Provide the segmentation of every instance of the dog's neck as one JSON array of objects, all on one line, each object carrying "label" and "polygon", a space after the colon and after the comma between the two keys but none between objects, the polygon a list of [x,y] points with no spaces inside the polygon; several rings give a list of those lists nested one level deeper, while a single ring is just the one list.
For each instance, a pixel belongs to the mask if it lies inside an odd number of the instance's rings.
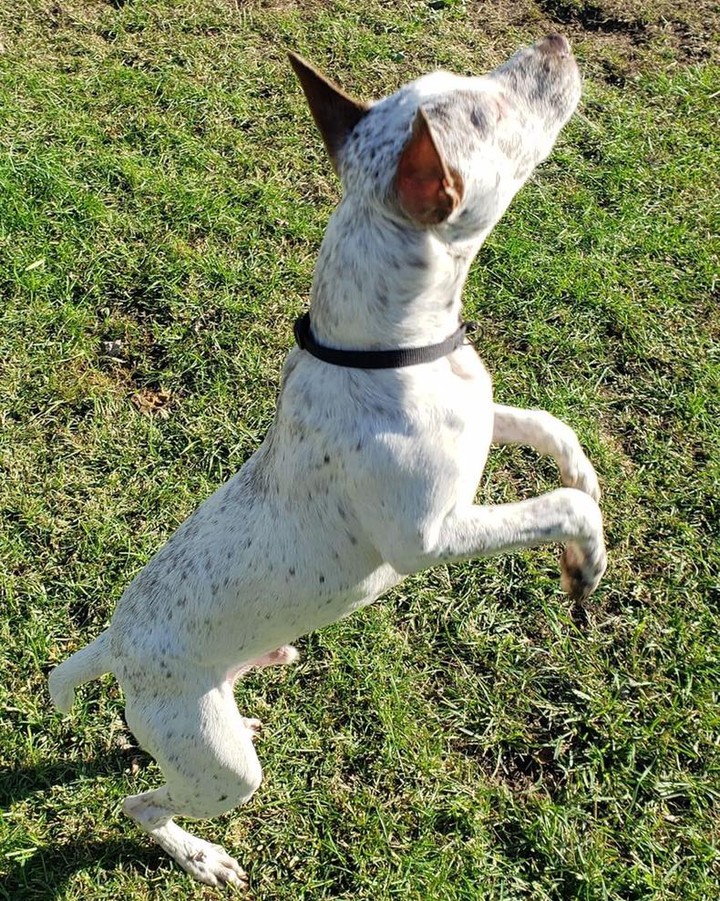
[{"label": "dog's neck", "polygon": [[370,350],[415,347],[441,342],[457,329],[461,310],[461,291],[470,265],[481,241],[475,240],[452,250],[428,229],[411,229],[404,223],[379,213],[376,208],[344,200],[332,215],[320,252],[313,282],[311,305],[312,330],[318,341],[335,349]]}]

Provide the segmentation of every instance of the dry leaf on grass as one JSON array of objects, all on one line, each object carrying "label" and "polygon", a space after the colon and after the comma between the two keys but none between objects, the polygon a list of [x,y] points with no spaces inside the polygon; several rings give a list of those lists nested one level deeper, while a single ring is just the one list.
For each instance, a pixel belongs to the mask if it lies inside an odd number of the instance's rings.
[{"label": "dry leaf on grass", "polygon": [[154,390],[155,389],[144,388],[134,393],[131,397],[131,401],[138,411],[145,415],[151,416],[155,415],[166,419],[169,415],[168,408],[172,399],[172,394],[164,389]]}]

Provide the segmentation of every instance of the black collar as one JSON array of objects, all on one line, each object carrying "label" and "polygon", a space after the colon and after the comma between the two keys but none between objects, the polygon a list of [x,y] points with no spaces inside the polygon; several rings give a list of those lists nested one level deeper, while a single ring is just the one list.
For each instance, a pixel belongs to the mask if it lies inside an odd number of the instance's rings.
[{"label": "black collar", "polygon": [[299,347],[322,361],[333,365],[351,368],[370,369],[385,369],[406,367],[435,361],[457,349],[465,342],[466,332],[474,328],[474,323],[463,322],[452,335],[440,343],[416,348],[376,351],[359,351],[334,349],[322,345],[317,342],[312,333],[309,313],[306,312],[296,320],[294,327],[294,336]]}]

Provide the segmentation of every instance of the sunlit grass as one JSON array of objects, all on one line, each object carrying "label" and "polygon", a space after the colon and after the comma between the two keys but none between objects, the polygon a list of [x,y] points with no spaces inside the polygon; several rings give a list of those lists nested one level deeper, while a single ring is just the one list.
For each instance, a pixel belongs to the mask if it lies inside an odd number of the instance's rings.
[{"label": "sunlit grass", "polygon": [[[267,780],[248,807],[197,829],[232,848],[248,871],[256,899],[668,899],[709,901],[717,894],[719,548],[720,332],[716,289],[718,200],[717,66],[694,64],[674,48],[665,29],[655,45],[640,46],[624,85],[600,77],[624,49],[591,32],[576,42],[587,78],[582,111],[482,250],[466,289],[467,314],[481,323],[476,342],[503,402],[545,407],[576,427],[602,478],[611,567],[599,592],[584,609],[574,609],[560,592],[553,550],[440,569],[409,581],[382,603],[301,642],[302,662],[289,670],[252,675],[238,689],[240,707],[266,724],[259,746]],[[121,816],[121,798],[158,782],[153,762],[133,748],[121,717],[122,699],[111,677],[86,687],[71,718],[61,719],[50,709],[45,680],[49,668],[100,631],[126,583],[184,517],[256,448],[270,421],[293,317],[305,306],[317,247],[339,192],[283,55],[290,46],[314,59],[356,94],[377,96],[433,66],[478,72],[551,25],[533,3],[524,19],[509,8],[470,3],[395,3],[70,2],[52,5],[30,0],[0,11],[0,552],[0,758],[2,778],[0,898],[161,899],[215,897],[192,883]],[[524,496],[557,484],[554,467],[522,449],[493,453],[481,492],[491,502]]]}]

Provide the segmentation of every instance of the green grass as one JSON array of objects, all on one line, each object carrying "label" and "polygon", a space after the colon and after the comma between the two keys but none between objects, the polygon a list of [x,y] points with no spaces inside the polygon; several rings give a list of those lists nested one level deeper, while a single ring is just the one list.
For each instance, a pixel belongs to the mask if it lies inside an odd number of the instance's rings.
[{"label": "green grass", "polygon": [[[503,402],[545,407],[575,426],[601,475],[611,564],[602,587],[584,608],[573,607],[559,590],[555,551],[533,551],[414,577],[375,607],[301,641],[302,662],[287,671],[256,674],[237,689],[241,709],[266,723],[259,749],[267,780],[248,807],[197,829],[238,853],[257,899],[712,901],[719,887],[720,483],[720,319],[716,284],[718,265],[717,11],[638,3],[308,2],[21,0],[0,10],[0,483],[0,897],[11,899],[176,899],[216,897],[172,866],[119,812],[123,796],[158,783],[156,766],[133,746],[121,719],[122,699],[112,678],[86,687],[71,719],[53,713],[45,690],[48,669],[101,630],[126,583],[183,518],[253,451],[269,424],[293,317],[305,306],[315,255],[338,190],[283,54],[291,46],[318,62],[354,93],[376,96],[435,66],[479,72],[557,23],[573,37],[586,78],[583,106],[535,180],[524,189],[479,256],[466,288],[467,315],[481,321],[478,344]],[[558,482],[552,464],[518,448],[492,453],[481,496],[498,502],[538,492]]]}]

